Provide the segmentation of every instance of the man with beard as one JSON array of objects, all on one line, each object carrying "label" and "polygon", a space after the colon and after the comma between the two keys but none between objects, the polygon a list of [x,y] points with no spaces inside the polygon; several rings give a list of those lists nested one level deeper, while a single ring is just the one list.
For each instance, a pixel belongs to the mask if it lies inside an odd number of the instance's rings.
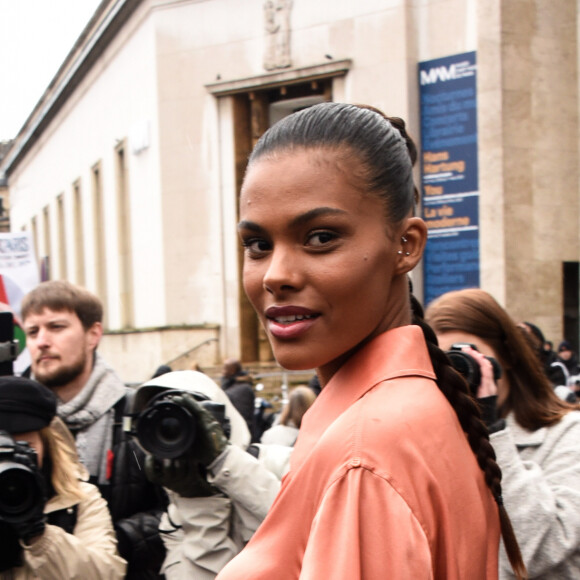
[{"label": "man with beard", "polygon": [[100,300],[85,289],[64,281],[50,281],[42,283],[24,297],[21,310],[27,346],[31,359],[31,371],[33,378],[51,389],[59,398],[57,414],[66,424],[75,438],[80,459],[90,473],[90,482],[96,484],[109,505],[117,536],[119,552],[128,562],[127,577],[142,580],[159,578],[158,571],[164,557],[164,549],[158,531],[158,523],[166,504],[166,497],[161,487],[150,484],[142,469],[144,454],[135,441],[122,431],[122,416],[130,407],[131,392],[97,352],[103,329],[102,323],[103,309]]}]

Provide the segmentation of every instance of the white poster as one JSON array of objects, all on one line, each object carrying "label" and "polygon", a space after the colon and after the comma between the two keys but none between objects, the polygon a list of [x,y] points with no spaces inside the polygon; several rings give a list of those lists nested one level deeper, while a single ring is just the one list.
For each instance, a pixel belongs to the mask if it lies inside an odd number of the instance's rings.
[{"label": "white poster", "polygon": [[0,233],[0,311],[12,311],[15,318],[15,330],[14,337],[18,339],[23,351],[14,363],[14,374],[19,374],[28,366],[30,361],[28,351],[24,349],[25,337],[21,327],[20,317],[22,297],[39,284],[39,271],[34,249],[33,239],[29,232],[19,232],[17,233]]}]

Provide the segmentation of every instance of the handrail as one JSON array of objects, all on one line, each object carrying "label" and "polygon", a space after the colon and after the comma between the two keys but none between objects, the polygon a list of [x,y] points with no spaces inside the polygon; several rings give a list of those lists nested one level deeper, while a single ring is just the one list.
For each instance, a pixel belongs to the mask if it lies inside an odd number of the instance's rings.
[{"label": "handrail", "polygon": [[218,337],[212,337],[203,341],[197,345],[185,351],[176,357],[165,363],[167,366],[171,366],[171,364],[181,359],[190,355],[194,351],[211,342],[218,341]]}]

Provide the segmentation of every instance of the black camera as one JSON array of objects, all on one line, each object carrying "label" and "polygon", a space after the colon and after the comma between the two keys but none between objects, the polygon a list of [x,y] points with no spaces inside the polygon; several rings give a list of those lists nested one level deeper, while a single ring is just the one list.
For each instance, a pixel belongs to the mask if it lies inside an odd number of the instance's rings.
[{"label": "black camera", "polygon": [[[454,343],[446,354],[451,362],[452,366],[464,377],[468,384],[472,393],[475,395],[478,387],[481,383],[481,373],[479,363],[471,356],[461,349],[467,345],[475,350],[478,350],[474,344],[466,343]],[[485,358],[491,362],[493,370],[493,377],[496,382],[501,376],[501,367],[495,358],[486,356]]]},{"label": "black camera", "polygon": [[38,467],[36,452],[25,442],[17,442],[5,431],[0,431],[0,522],[11,524],[23,523],[42,515],[46,501],[46,489],[44,477]]},{"label": "black camera", "polygon": [[210,400],[203,393],[175,390],[166,390],[151,399],[143,410],[132,419],[130,428],[124,428],[135,435],[143,448],[157,458],[173,459],[182,456],[196,444],[197,419],[189,410],[174,400],[176,396],[186,394],[193,396],[198,403],[212,414],[220,424],[225,434],[229,439],[231,432],[230,422],[226,415],[224,404],[214,402]]},{"label": "black camera", "polygon": [[12,312],[3,312],[0,312],[0,376],[7,376],[13,375],[13,363],[16,359],[19,353],[20,349],[18,340],[14,339],[14,318]]}]

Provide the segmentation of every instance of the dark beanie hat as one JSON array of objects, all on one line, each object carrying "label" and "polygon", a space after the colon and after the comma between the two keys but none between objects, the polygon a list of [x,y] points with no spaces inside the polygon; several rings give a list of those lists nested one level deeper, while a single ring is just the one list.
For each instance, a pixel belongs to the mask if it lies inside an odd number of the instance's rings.
[{"label": "dark beanie hat", "polygon": [[57,405],[57,398],[51,390],[35,381],[24,377],[0,376],[0,430],[4,430],[12,434],[39,430],[49,425],[56,413]]}]

